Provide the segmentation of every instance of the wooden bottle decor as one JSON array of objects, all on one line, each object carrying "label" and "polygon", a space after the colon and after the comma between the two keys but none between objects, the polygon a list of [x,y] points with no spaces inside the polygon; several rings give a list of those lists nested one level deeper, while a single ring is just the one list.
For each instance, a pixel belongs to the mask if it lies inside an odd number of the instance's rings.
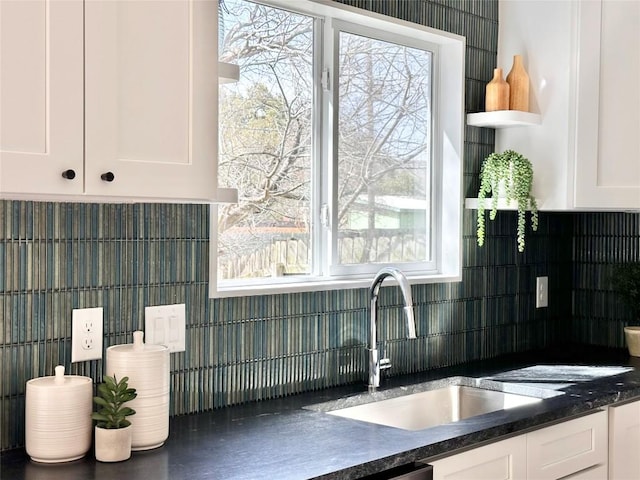
[{"label": "wooden bottle decor", "polygon": [[486,85],[485,100],[485,110],[488,112],[492,111],[505,110],[509,109],[510,88],[508,83],[503,78],[502,68],[494,68],[494,75],[491,81]]},{"label": "wooden bottle decor", "polygon": [[509,109],[529,112],[529,77],[524,67],[521,55],[514,55],[513,65],[511,70],[507,76],[506,80],[510,87],[510,96]]}]

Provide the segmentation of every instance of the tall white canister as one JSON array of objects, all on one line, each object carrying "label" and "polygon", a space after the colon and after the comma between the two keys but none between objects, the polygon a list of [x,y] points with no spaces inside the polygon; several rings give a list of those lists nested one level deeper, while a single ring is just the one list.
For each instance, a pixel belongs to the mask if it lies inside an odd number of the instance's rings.
[{"label": "tall white canister", "polygon": [[136,389],[137,397],[126,404],[137,412],[128,418],[132,425],[132,450],[136,451],[152,449],[162,446],[168,437],[169,431],[170,368],[170,360],[169,347],[162,345],[151,345],[143,343],[143,331],[135,331],[133,335],[133,344],[113,345],[106,350],[106,375],[115,376],[119,379],[125,376],[129,378],[129,387]]},{"label": "tall white canister", "polygon": [[82,458],[91,447],[92,424],[91,415],[92,411],[93,383],[91,377],[64,375],[65,367],[59,364],[55,369],[55,376],[42,377],[29,380],[26,384],[25,427],[25,444],[27,453],[35,462],[50,463],[66,462]]}]

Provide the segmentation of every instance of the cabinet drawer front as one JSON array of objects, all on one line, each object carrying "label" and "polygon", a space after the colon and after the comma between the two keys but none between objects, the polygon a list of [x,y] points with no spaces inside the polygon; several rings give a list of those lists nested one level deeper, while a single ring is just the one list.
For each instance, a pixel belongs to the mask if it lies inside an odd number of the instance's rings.
[{"label": "cabinet drawer front", "polygon": [[516,480],[525,478],[525,461],[526,439],[523,435],[481,447],[429,463],[433,466],[434,480]]},{"label": "cabinet drawer front", "polygon": [[528,478],[539,480],[548,479],[558,479],[599,464],[607,465],[607,413],[603,411],[590,415],[532,432],[527,435],[527,474]]}]

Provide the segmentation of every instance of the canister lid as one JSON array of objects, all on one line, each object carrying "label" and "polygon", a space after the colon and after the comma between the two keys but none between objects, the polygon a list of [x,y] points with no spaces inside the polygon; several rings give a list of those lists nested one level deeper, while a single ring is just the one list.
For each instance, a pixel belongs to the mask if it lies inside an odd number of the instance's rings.
[{"label": "canister lid", "polygon": [[55,367],[55,375],[51,376],[41,377],[29,380],[26,384],[31,387],[44,388],[71,388],[82,387],[92,383],[91,377],[70,375],[64,375],[65,368],[62,364]]},{"label": "canister lid", "polygon": [[150,344],[146,344],[143,342],[144,332],[140,331],[135,331],[133,334],[133,344],[123,344],[111,346],[107,348],[107,352],[111,352],[121,354],[145,354],[169,351],[168,347],[164,345]]}]

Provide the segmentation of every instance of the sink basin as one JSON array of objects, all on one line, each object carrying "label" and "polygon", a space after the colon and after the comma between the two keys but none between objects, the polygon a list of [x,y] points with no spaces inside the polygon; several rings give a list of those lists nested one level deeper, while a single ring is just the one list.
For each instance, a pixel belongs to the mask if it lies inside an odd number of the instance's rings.
[{"label": "sink basin", "polygon": [[329,402],[309,406],[304,408],[323,412],[332,415],[408,430],[418,430],[454,422],[489,413],[539,402],[543,399],[565,394],[558,391],[518,386],[488,380],[465,377],[452,377],[442,380],[355,396]]},{"label": "sink basin", "polygon": [[450,386],[366,404],[334,410],[326,413],[339,416],[409,430],[420,430],[434,426],[453,422],[483,414],[533,403],[540,402],[540,398],[472,387],[455,385]]}]

